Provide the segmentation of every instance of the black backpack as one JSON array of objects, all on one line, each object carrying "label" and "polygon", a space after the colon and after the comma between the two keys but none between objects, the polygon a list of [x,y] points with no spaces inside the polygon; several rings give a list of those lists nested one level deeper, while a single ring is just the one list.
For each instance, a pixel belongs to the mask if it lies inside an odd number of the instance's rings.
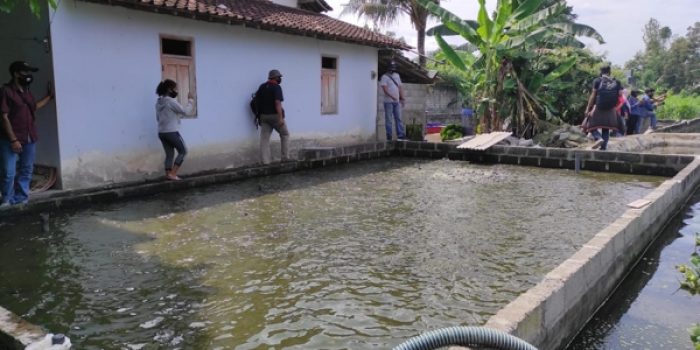
[{"label": "black backpack", "polygon": [[618,83],[615,79],[604,76],[601,77],[600,84],[597,90],[596,108],[600,110],[609,110],[614,109],[618,102],[619,96],[619,90]]},{"label": "black backpack", "polygon": [[262,84],[255,93],[253,93],[251,98],[250,105],[251,110],[254,116],[254,121],[256,128],[257,129],[260,123],[260,119],[261,111],[260,102],[258,98],[260,95],[261,91],[266,84]]}]

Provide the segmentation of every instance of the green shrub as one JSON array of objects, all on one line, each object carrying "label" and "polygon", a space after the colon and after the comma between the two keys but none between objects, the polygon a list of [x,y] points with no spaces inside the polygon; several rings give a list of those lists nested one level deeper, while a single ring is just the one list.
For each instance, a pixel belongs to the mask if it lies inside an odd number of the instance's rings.
[{"label": "green shrub", "polygon": [[419,124],[409,124],[405,126],[406,130],[406,135],[409,140],[414,141],[423,141],[423,126]]},{"label": "green shrub", "polygon": [[670,119],[679,120],[700,118],[700,95],[695,95],[680,94],[678,95],[672,95],[667,98],[662,106],[658,109],[657,116],[661,119]]}]

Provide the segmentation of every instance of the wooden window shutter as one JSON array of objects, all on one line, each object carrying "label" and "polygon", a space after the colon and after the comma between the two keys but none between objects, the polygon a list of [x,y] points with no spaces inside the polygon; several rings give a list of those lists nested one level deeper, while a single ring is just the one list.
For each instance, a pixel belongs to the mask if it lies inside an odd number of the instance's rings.
[{"label": "wooden window shutter", "polygon": [[196,96],[196,92],[195,75],[193,61],[191,57],[181,57],[163,56],[162,59],[163,70],[162,75],[163,80],[170,79],[177,83],[179,92],[177,99],[180,104],[184,106],[188,103],[187,97],[190,92]]},{"label": "wooden window shutter", "polygon": [[337,71],[334,69],[322,69],[321,80],[321,106],[322,114],[336,114],[338,111],[337,76]]}]

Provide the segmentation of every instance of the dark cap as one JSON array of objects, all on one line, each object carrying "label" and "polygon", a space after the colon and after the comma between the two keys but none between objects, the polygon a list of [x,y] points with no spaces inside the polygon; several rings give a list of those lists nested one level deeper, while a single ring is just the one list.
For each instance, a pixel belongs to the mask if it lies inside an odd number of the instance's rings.
[{"label": "dark cap", "polygon": [[397,62],[391,61],[388,66],[389,70],[394,70],[394,72],[397,68],[397,64],[395,63]]},{"label": "dark cap", "polygon": [[11,74],[16,72],[25,71],[37,72],[38,68],[30,66],[27,62],[23,61],[15,61],[9,66],[9,70]]},{"label": "dark cap", "polygon": [[274,79],[280,77],[282,77],[282,75],[279,70],[274,69],[270,71],[268,75],[268,79]]}]

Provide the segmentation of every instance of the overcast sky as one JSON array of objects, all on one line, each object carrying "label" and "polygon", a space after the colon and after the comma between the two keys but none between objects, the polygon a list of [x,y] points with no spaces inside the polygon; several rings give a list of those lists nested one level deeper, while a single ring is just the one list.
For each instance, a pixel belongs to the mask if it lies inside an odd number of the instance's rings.
[{"label": "overcast sky", "polygon": [[[615,64],[622,64],[633,57],[635,53],[643,49],[642,32],[644,26],[652,16],[660,21],[663,26],[670,26],[674,35],[685,35],[688,27],[700,19],[700,0],[568,0],[568,4],[574,7],[574,11],[579,17],[577,22],[593,26],[606,39],[606,44],[600,45],[592,41],[584,40],[593,51],[600,53],[605,53],[609,61]],[[476,18],[478,7],[478,0],[441,0],[442,6],[461,17],[468,19]],[[403,19],[387,29],[406,39],[409,44],[416,46],[415,31],[407,18]],[[347,0],[325,0],[335,9],[327,15],[363,26],[365,22],[354,15],[339,16]],[[432,50],[437,49],[437,44],[429,36],[426,40],[426,50]],[[494,8],[496,0],[487,0],[487,4]]]}]

